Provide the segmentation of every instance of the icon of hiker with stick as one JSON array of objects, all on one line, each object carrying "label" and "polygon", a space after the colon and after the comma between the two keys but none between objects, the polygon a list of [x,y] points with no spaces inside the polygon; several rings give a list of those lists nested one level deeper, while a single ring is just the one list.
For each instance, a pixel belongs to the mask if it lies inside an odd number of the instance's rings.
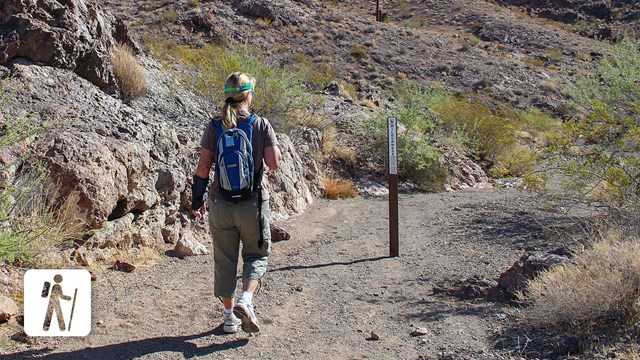
[{"label": "icon of hiker with stick", "polygon": [[[51,290],[48,306],[43,326],[44,332],[49,330],[53,314],[55,312],[59,328],[62,332],[66,330],[62,309],[60,305],[60,299],[67,300],[72,300],[72,297],[63,294],[61,283],[64,278],[59,274],[55,274],[54,279],[55,283]],[[76,289],[74,293],[72,306],[68,330],[71,331],[71,322],[73,318],[73,313],[78,289]],[[48,281],[43,284],[42,297],[47,297],[49,292],[50,283]]]}]

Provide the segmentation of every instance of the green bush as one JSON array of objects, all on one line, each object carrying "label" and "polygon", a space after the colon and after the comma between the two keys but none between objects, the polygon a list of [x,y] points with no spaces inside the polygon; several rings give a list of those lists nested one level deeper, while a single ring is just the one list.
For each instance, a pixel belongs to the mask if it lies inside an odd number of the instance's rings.
[{"label": "green bush", "polygon": [[637,213],[639,207],[640,191],[640,56],[637,44],[626,39],[609,48],[610,55],[605,57],[591,75],[584,80],[579,81],[570,89],[574,107],[587,114],[565,122],[562,127],[562,133],[551,142],[548,155],[567,176],[564,194],[576,199],[603,203],[611,208],[629,214]]},{"label": "green bush", "polygon": [[443,153],[431,141],[438,129],[437,118],[426,109],[425,105],[439,89],[422,87],[405,84],[395,89],[396,100],[390,109],[379,111],[371,122],[365,122],[365,132],[375,139],[374,152],[379,162],[383,163],[387,156],[387,117],[395,117],[398,122],[397,142],[398,170],[399,176],[414,183],[417,187],[425,190],[436,191],[442,190],[446,181],[448,173],[443,161]]},{"label": "green bush", "polygon": [[588,74],[584,79],[577,81],[570,91],[573,103],[578,109],[587,112],[594,110],[592,104],[594,99],[606,105],[607,109],[615,116],[628,115],[640,115],[640,53],[638,49],[640,42],[624,39],[615,45],[604,45],[607,55],[600,60],[596,69]]},{"label": "green bush", "polygon": [[[377,149],[386,149],[386,118],[391,116],[397,118],[403,129],[399,132],[398,139],[399,173],[423,187],[441,188],[447,176],[447,170],[443,163],[442,151],[436,146],[438,142],[452,145],[466,155],[486,164],[492,176],[522,176],[533,170],[539,159],[536,147],[527,144],[525,147],[518,134],[529,131],[536,137],[542,137],[553,131],[556,121],[536,110],[495,113],[481,103],[455,96],[438,83],[423,86],[402,82],[393,91],[395,100],[390,108],[379,112],[369,133],[375,135]],[[384,153],[377,158],[383,159]]]}]

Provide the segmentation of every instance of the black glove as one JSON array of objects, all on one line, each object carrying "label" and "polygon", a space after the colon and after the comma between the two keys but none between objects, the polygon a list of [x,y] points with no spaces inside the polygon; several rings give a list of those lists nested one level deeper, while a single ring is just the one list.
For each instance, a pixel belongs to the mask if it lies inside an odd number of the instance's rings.
[{"label": "black glove", "polygon": [[191,206],[192,210],[198,211],[202,207],[204,203],[204,194],[206,193],[208,182],[209,184],[209,178],[202,178],[194,174],[193,180],[192,191],[192,201]]}]

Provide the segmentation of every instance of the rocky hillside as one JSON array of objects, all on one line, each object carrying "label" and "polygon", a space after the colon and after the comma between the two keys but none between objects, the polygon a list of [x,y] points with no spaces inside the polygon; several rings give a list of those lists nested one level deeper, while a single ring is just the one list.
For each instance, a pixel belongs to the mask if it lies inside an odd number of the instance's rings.
[{"label": "rocky hillside", "polygon": [[609,38],[621,34],[639,32],[640,28],[639,22],[640,18],[640,2],[636,0],[615,1],[565,0],[559,1],[555,0],[543,1],[517,0],[496,0],[497,3],[521,7],[530,15],[548,19],[575,26],[574,28],[580,35],[603,38]]},{"label": "rocky hillside", "polygon": [[[575,59],[578,54],[589,54],[598,50],[598,45],[592,40],[548,23],[543,23],[525,13],[484,1],[401,1],[395,6],[383,7],[384,23],[375,22],[375,2],[347,1],[324,2],[316,1],[274,1],[138,2],[106,0],[100,2],[122,18],[139,37],[167,36],[177,42],[196,44],[207,42],[247,42],[277,60],[283,66],[305,59],[322,64],[327,63],[346,81],[356,86],[360,98],[376,100],[384,97],[383,91],[402,79],[445,81],[449,87],[467,94],[481,92],[483,98],[493,99],[494,103],[508,103],[523,107],[535,106],[557,110],[564,103],[563,88],[591,65]],[[558,85],[551,88],[542,85],[551,80]],[[130,15],[138,11],[140,16]]]}]

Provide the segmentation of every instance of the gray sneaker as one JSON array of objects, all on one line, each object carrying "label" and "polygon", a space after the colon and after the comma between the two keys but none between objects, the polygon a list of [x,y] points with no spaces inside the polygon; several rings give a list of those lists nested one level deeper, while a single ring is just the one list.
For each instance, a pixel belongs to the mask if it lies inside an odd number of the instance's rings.
[{"label": "gray sneaker", "polygon": [[260,331],[256,316],[254,312],[253,305],[246,303],[243,299],[239,299],[237,303],[233,308],[233,312],[237,317],[241,319],[242,323],[241,327],[243,331],[250,333],[256,333]]},{"label": "gray sneaker", "polygon": [[236,317],[234,313],[231,313],[231,314],[227,316],[225,314],[224,318],[224,322],[223,331],[226,333],[237,333],[238,331],[238,327],[241,325],[242,321],[237,317]]}]

